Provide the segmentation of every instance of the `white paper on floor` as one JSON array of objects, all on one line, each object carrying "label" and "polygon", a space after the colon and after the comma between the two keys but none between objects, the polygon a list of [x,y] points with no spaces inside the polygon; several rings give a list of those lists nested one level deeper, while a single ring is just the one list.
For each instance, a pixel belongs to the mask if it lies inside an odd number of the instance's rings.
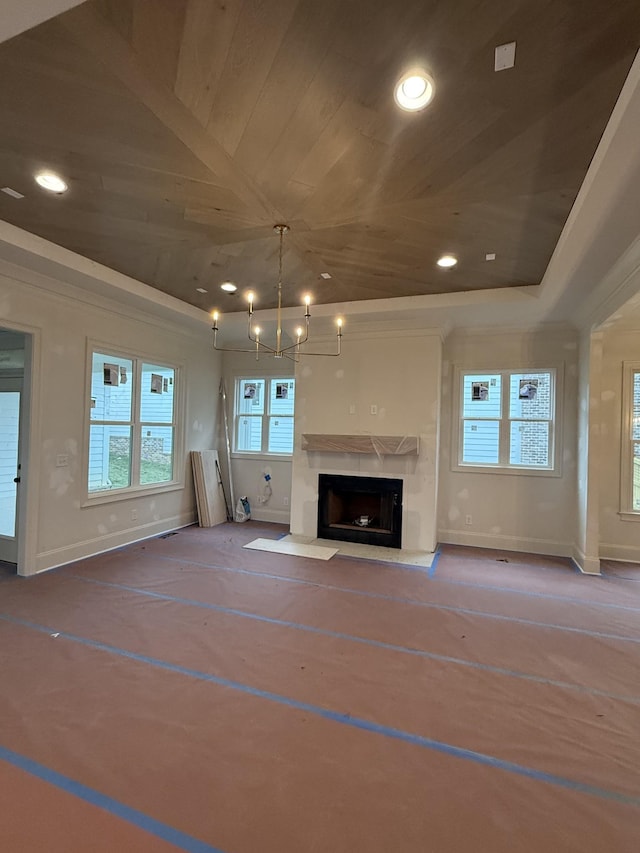
[{"label": "white paper on floor", "polygon": [[245,548],[284,554],[324,560],[329,560],[337,553],[338,548],[320,546],[281,540],[272,540],[259,538],[242,546]]}]

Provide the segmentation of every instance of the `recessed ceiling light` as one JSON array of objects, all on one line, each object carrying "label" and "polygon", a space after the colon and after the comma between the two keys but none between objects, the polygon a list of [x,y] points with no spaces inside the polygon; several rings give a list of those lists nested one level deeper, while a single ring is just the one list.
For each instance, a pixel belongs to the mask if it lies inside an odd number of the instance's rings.
[{"label": "recessed ceiling light", "polygon": [[0,190],[13,198],[18,199],[24,198],[24,195],[16,191],[9,187],[4,187]]},{"label": "recessed ceiling light", "polygon": [[323,272],[319,274],[321,278],[327,280],[332,278],[331,274],[330,274],[327,272]]},{"label": "recessed ceiling light", "polygon": [[449,268],[455,266],[457,263],[457,258],[451,255],[444,255],[437,260],[437,265],[443,268]]},{"label": "recessed ceiling light", "polygon": [[195,289],[198,292],[204,294],[208,292],[206,289],[199,287]]},{"label": "recessed ceiling light", "polygon": [[226,292],[231,293],[235,292],[237,290],[237,286],[234,284],[230,282],[226,282],[221,285],[221,289]]},{"label": "recessed ceiling light", "polygon": [[36,182],[43,188],[54,193],[63,193],[69,188],[66,182],[56,174],[48,172],[41,172],[35,176]]},{"label": "recessed ceiling light", "polygon": [[435,91],[435,85],[431,76],[421,69],[412,69],[403,75],[396,85],[394,93],[395,100],[399,107],[408,111],[422,110],[433,98]]},{"label": "recessed ceiling light", "polygon": [[485,259],[488,261],[492,261],[496,259],[496,253],[488,253],[485,255]]}]

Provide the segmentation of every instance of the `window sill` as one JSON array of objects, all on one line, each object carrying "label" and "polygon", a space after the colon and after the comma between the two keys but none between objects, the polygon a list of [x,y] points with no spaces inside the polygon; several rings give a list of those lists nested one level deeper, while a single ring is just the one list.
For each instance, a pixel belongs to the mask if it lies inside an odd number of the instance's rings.
[{"label": "window sill", "polygon": [[135,498],[150,496],[162,493],[184,489],[184,483],[175,481],[170,483],[146,486],[131,487],[127,489],[113,490],[106,490],[88,494],[80,505],[82,509],[91,506],[128,500]]},{"label": "window sill", "polygon": [[458,473],[474,473],[525,476],[544,477],[553,477],[557,478],[562,476],[561,469],[520,467],[492,466],[467,464],[452,465],[451,470]]},{"label": "window sill", "polygon": [[236,452],[231,452],[231,459],[250,460],[269,460],[286,461],[291,462],[294,454],[281,454],[258,452],[260,453]]},{"label": "window sill", "polygon": [[640,522],[640,511],[622,511],[618,513],[620,520],[624,521]]}]

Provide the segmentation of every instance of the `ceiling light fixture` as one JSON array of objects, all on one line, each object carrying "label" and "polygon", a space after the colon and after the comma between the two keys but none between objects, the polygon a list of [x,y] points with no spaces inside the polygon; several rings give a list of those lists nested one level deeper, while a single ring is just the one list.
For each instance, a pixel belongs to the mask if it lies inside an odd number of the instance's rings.
[{"label": "ceiling light fixture", "polygon": [[68,185],[62,178],[55,174],[50,172],[41,172],[34,177],[38,185],[50,192],[58,194],[64,193],[68,189]]},{"label": "ceiling light fixture", "polygon": [[457,264],[457,258],[451,255],[444,255],[437,260],[437,265],[442,268],[451,268]]},{"label": "ceiling light fixture", "polygon": [[236,285],[230,282],[226,282],[221,285],[221,289],[226,292],[230,293],[234,293],[237,289]]},{"label": "ceiling light fixture", "polygon": [[429,104],[435,93],[435,84],[431,76],[421,69],[412,69],[403,75],[396,85],[394,93],[395,101],[400,108],[407,111],[414,111],[421,110]]},{"label": "ceiling light fixture", "polygon": [[279,235],[279,267],[277,288],[278,298],[276,319],[277,323],[275,346],[271,346],[260,339],[261,331],[260,327],[253,325],[254,304],[255,296],[253,292],[246,294],[249,303],[248,316],[248,328],[247,333],[249,340],[255,345],[251,349],[223,347],[217,346],[219,311],[212,312],[214,338],[213,343],[214,349],[222,351],[243,352],[254,352],[258,361],[260,354],[267,354],[279,358],[286,357],[297,362],[301,355],[326,356],[339,356],[341,352],[341,342],[343,321],[341,317],[337,319],[337,346],[335,352],[311,352],[300,348],[308,341],[309,333],[311,297],[307,294],[304,298],[305,311],[304,318],[304,327],[300,326],[295,331],[296,340],[291,344],[286,346],[282,346],[282,275],[283,241],[284,234],[289,230],[289,225],[277,224],[273,228]]}]

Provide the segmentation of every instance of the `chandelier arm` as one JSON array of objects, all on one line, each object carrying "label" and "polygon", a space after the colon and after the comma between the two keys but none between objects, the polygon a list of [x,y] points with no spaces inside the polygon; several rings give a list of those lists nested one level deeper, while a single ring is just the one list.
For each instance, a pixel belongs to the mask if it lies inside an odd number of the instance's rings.
[{"label": "chandelier arm", "polygon": [[300,348],[309,340],[310,316],[310,296],[305,296],[304,337],[298,335],[295,341],[286,346],[282,347],[282,280],[283,258],[283,236],[289,230],[289,226],[284,224],[275,224],[274,229],[279,235],[276,328],[275,348],[260,340],[260,330],[256,325],[254,334],[252,323],[254,311],[253,301],[254,297],[252,292],[248,294],[249,304],[247,334],[248,340],[256,346],[250,349],[243,347],[223,347],[217,345],[218,321],[218,312],[213,310],[212,314],[214,323],[213,328],[214,336],[213,347],[216,351],[246,353],[254,353],[257,361],[261,352],[270,354],[277,358],[286,358],[298,363],[303,355],[330,357],[338,357],[341,353],[342,319],[338,317],[337,347],[335,352],[306,352]]}]

